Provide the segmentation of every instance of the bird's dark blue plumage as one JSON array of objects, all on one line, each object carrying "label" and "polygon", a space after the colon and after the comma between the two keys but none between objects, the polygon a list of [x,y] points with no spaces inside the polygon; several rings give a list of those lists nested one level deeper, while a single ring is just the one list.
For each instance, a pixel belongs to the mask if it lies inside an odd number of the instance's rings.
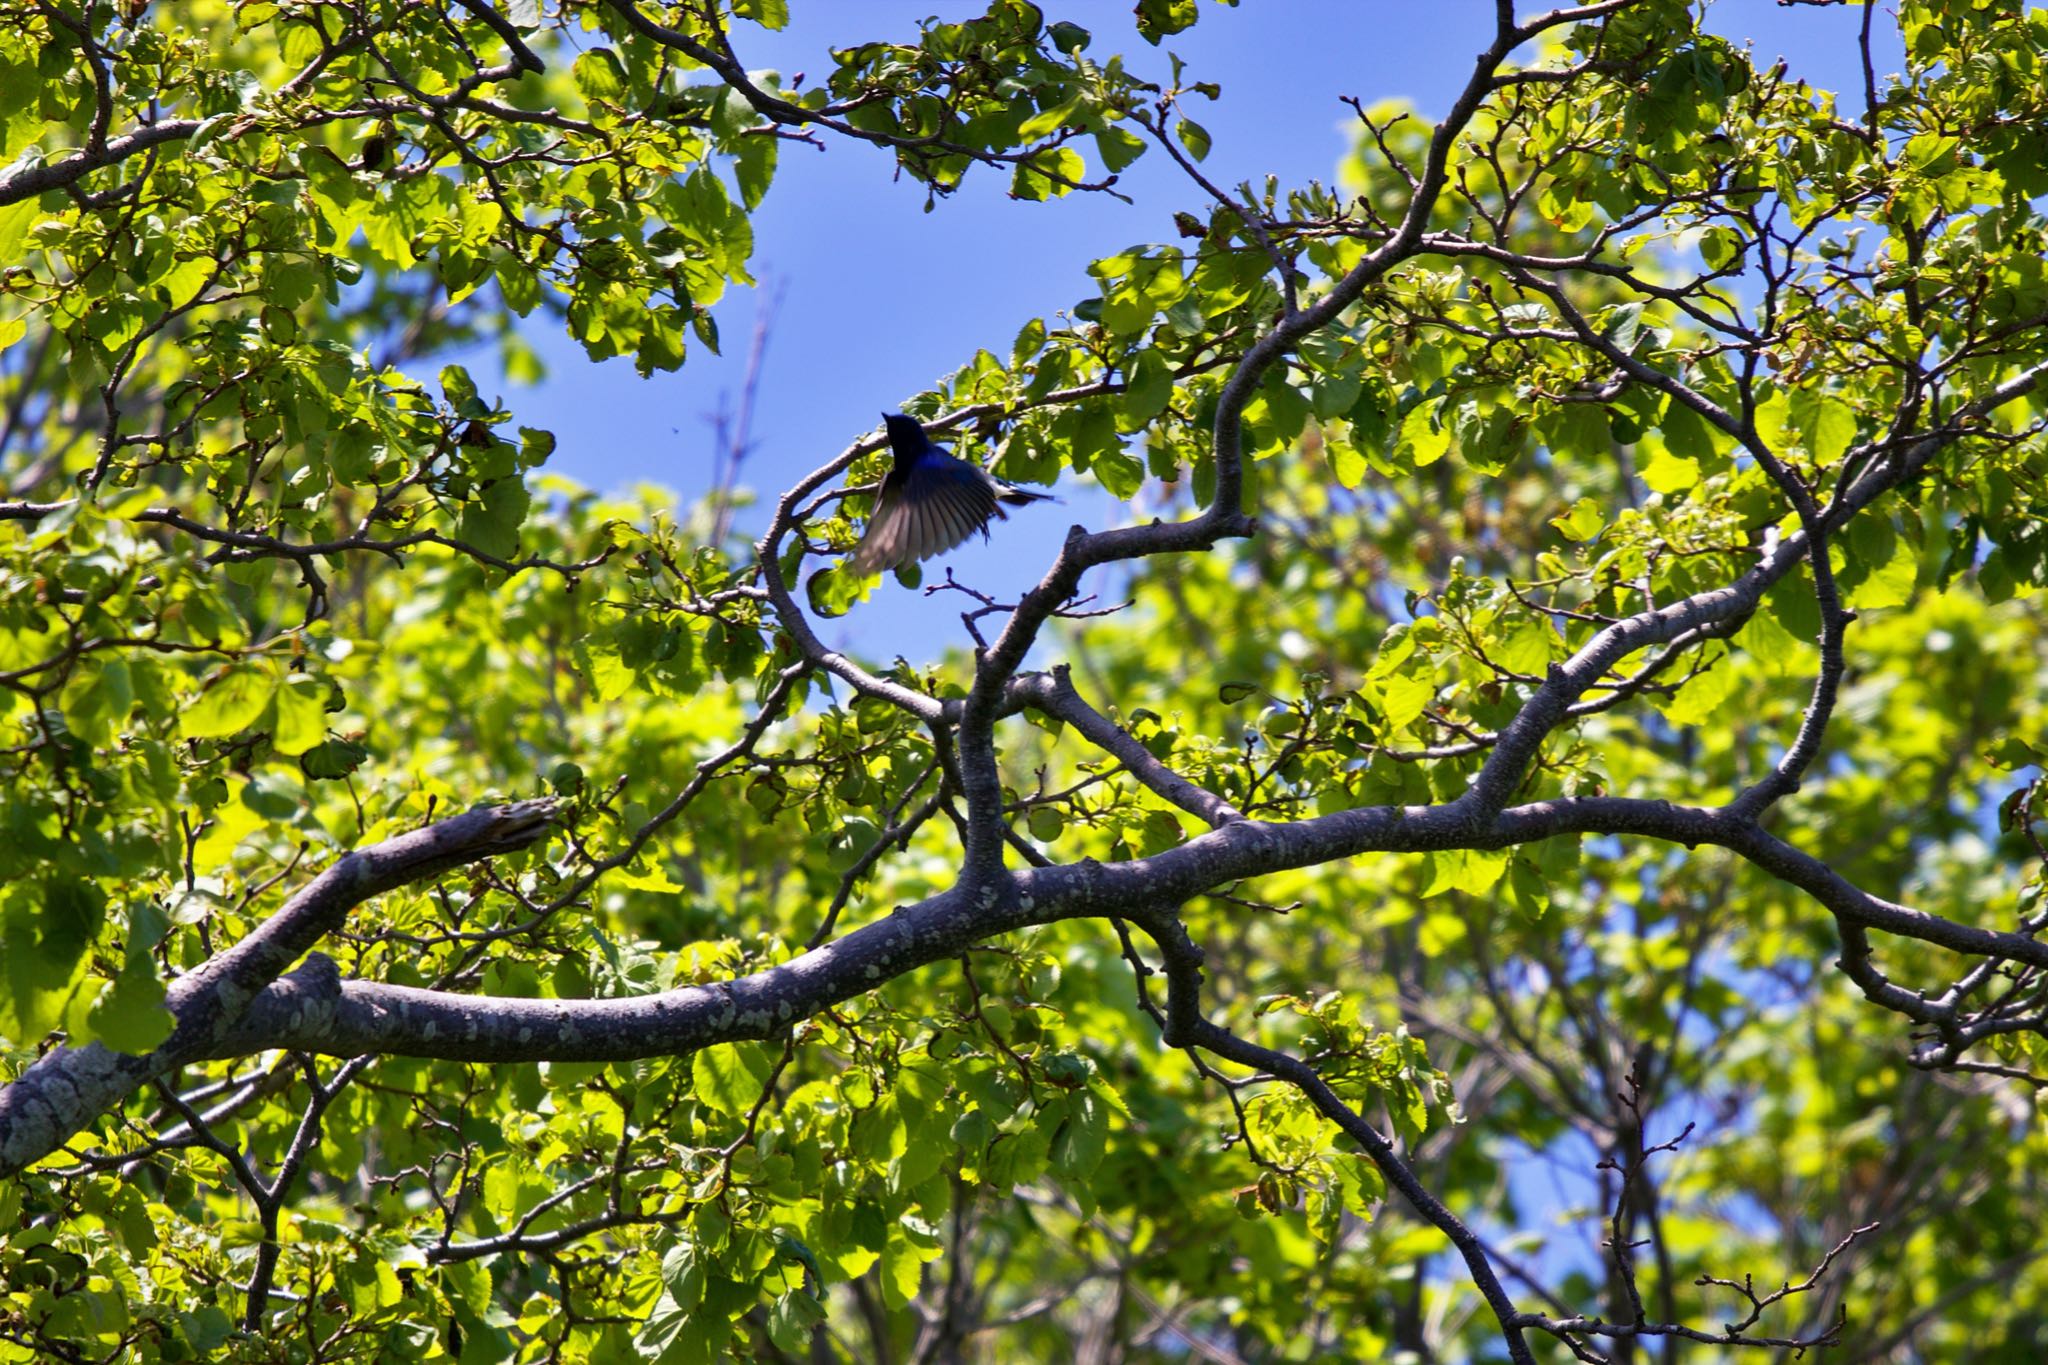
[{"label": "bird's dark blue plumage", "polygon": [[862,575],[903,568],[957,546],[977,530],[985,534],[990,520],[1008,517],[1003,505],[1019,506],[1051,497],[1017,488],[936,447],[917,420],[901,414],[883,414],[893,454],[893,466],[883,481],[865,534],[847,564]]}]

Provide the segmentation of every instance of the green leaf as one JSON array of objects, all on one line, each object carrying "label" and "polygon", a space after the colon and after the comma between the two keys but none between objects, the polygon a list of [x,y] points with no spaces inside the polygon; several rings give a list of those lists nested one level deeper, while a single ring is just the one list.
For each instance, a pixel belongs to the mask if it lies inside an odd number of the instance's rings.
[{"label": "green leaf", "polygon": [[1343,1207],[1348,1213],[1370,1222],[1387,1197],[1384,1177],[1368,1158],[1341,1153],[1334,1162],[1338,1175]]},{"label": "green leaf", "polygon": [[0,207],[0,261],[12,262],[19,260],[30,229],[40,215],[40,196],[29,195],[12,204]]},{"label": "green leaf", "polygon": [[1077,96],[1063,101],[1055,101],[1023,121],[1017,128],[1017,137],[1024,142],[1035,142],[1053,133],[1065,125],[1073,121],[1081,105],[1081,99]]},{"label": "green leaf", "polygon": [[1134,288],[1127,286],[1119,288],[1105,298],[1099,319],[1103,326],[1112,334],[1122,337],[1136,336],[1147,328],[1158,310],[1156,304],[1149,296]]},{"label": "green leaf", "polygon": [[1452,434],[1449,428],[1440,422],[1441,408],[1436,402],[1416,405],[1402,420],[1396,444],[1396,453],[1418,469],[1434,464],[1448,452]]},{"label": "green leaf", "polygon": [[796,1355],[808,1350],[811,1330],[826,1321],[825,1306],[810,1293],[800,1288],[785,1292],[777,1298],[768,1316],[769,1337],[784,1351]]},{"label": "green leaf", "polygon": [[1013,343],[1011,369],[1020,370],[1044,350],[1048,334],[1043,318],[1034,318],[1020,329]]},{"label": "green leaf", "polygon": [[1733,694],[1737,678],[1737,671],[1724,661],[1684,684],[1675,697],[1660,700],[1658,704],[1665,717],[1675,725],[1697,726],[1709,723]]},{"label": "green leaf", "polygon": [[1550,522],[1567,539],[1580,542],[1588,541],[1599,535],[1605,524],[1603,510],[1592,497],[1580,497],[1567,511],[1551,518]]},{"label": "green leaf", "polygon": [[466,368],[459,365],[447,365],[440,371],[440,380],[446,400],[461,416],[476,416],[481,414],[473,410],[479,403],[477,388]]},{"label": "green leaf", "polygon": [[1047,27],[1043,34],[1053,40],[1053,49],[1069,54],[1087,50],[1087,46],[1096,41],[1096,37],[1079,25],[1068,23],[1058,23]]},{"label": "green leaf", "polygon": [[1435,683],[1427,676],[1398,673],[1377,680],[1370,690],[1374,699],[1379,705],[1387,732],[1398,732],[1417,719],[1435,695]]},{"label": "green leaf", "polygon": [[214,1304],[202,1304],[192,1312],[179,1314],[181,1331],[186,1343],[203,1355],[210,1355],[219,1350],[235,1332],[235,1323],[224,1310]]},{"label": "green leaf", "polygon": [[1540,676],[1554,657],[1561,642],[1555,631],[1541,620],[1525,618],[1514,622],[1503,638],[1496,639],[1490,646],[1491,658],[1503,667],[1516,672]]},{"label": "green leaf", "polygon": [[179,712],[178,726],[181,736],[190,739],[222,738],[238,734],[254,725],[268,708],[277,689],[277,678],[267,670],[248,664],[234,664],[223,669],[206,683],[197,699]]},{"label": "green leaf", "polygon": [[692,1064],[693,1087],[698,1099],[721,1113],[744,1115],[757,1103],[774,1068],[772,1060],[760,1044],[746,1042],[705,1048],[695,1054]]},{"label": "green leaf", "polygon": [[299,759],[301,771],[311,780],[333,780],[347,777],[368,759],[368,748],[357,742],[339,739],[330,739],[314,746],[301,754]]},{"label": "green leaf", "polygon": [[1369,467],[1365,456],[1349,441],[1325,439],[1324,448],[1325,457],[1337,482],[1345,489],[1356,489],[1363,483]]},{"label": "green leaf", "polygon": [[1540,872],[1528,859],[1518,856],[1512,859],[1508,871],[1508,894],[1510,902],[1523,914],[1532,921],[1541,919],[1550,902],[1550,887]]},{"label": "green leaf", "polygon": [[1667,450],[1659,449],[1639,468],[1638,473],[1644,484],[1655,492],[1669,496],[1684,492],[1697,484],[1702,476],[1697,461],[1673,455]]},{"label": "green leaf", "polygon": [[1086,167],[1079,154],[1071,148],[1062,146],[1041,151],[1018,163],[1012,177],[1011,193],[1016,199],[1039,201],[1068,194],[1073,186],[1084,179]]},{"label": "green leaf", "polygon": [[734,150],[734,171],[743,207],[749,211],[759,208],[772,181],[778,163],[780,142],[775,136],[742,137]]},{"label": "green leaf", "polygon": [[1111,496],[1121,501],[1131,500],[1143,485],[1145,470],[1143,462],[1119,449],[1095,453],[1089,468]]},{"label": "green leaf", "polygon": [[1555,455],[1603,460],[1610,459],[1613,441],[1606,413],[1601,406],[1590,403],[1565,403],[1556,405],[1538,419],[1538,431]]},{"label": "green leaf", "polygon": [[326,734],[326,704],[329,687],[319,679],[303,674],[293,674],[284,680],[273,695],[275,710],[271,727],[272,743],[278,752],[290,756],[303,755],[324,741]]},{"label": "green leaf", "polygon": [[462,508],[457,527],[457,538],[488,555],[506,559],[517,553],[522,529],[531,506],[531,498],[524,482],[516,477],[505,477],[493,481]]},{"label": "green leaf", "polygon": [[114,1051],[132,1054],[145,1054],[169,1037],[176,1021],[163,1004],[166,991],[147,961],[127,968],[101,991],[88,1012],[88,1026],[94,1038]]},{"label": "green leaf", "polygon": [[1126,431],[1141,430],[1167,408],[1173,394],[1174,384],[1167,362],[1157,349],[1148,348],[1138,352],[1129,362],[1120,428]]},{"label": "green leaf", "polygon": [[733,13],[749,19],[772,31],[778,31],[788,26],[790,15],[788,0],[735,0]]},{"label": "green leaf", "polygon": [[1659,422],[1667,451],[1672,458],[1697,462],[1713,459],[1717,453],[1715,434],[1704,418],[1688,406],[1673,400],[1667,406]]},{"label": "green leaf", "polygon": [[1198,17],[1197,0],[1140,0],[1135,9],[1139,34],[1156,47],[1164,37],[1181,32],[1195,23]]},{"label": "green leaf", "polygon": [[1047,30],[1047,35],[1055,49],[1062,53],[1070,54],[1088,49],[1092,42],[1092,33],[1076,24],[1062,21],[1051,24]]},{"label": "green leaf", "polygon": [[549,431],[521,425],[518,429],[520,440],[518,451],[518,462],[521,469],[528,470],[541,466],[554,452],[557,444],[555,435]]},{"label": "green leaf", "polygon": [[1176,136],[1192,159],[1197,162],[1205,161],[1212,144],[1211,136],[1203,126],[1190,119],[1182,118],[1177,120],[1174,129]]},{"label": "green leaf", "polygon": [[1995,767],[2008,770],[2017,770],[2032,766],[2042,765],[2048,757],[2031,745],[2015,737],[2007,736],[1984,750],[1982,756],[1987,763]]},{"label": "green leaf", "polygon": [[1455,890],[1474,895],[1482,895],[1490,891],[1506,870],[1510,855],[1508,850],[1453,850],[1436,851],[1424,855],[1425,878],[1421,896],[1431,897]]},{"label": "green leaf", "polygon": [[1916,586],[1919,567],[1919,554],[1907,538],[1897,535],[1888,518],[1868,512],[1850,522],[1848,543],[1866,570],[1865,576],[1849,594],[1849,605],[1858,610],[1869,610],[1904,606],[1911,601]]},{"label": "green leaf", "polygon": [[899,1230],[891,1230],[880,1258],[882,1295],[885,1305],[894,1311],[903,1311],[915,1299],[921,1285],[924,1256]]},{"label": "green leaf", "polygon": [[1802,643],[1789,633],[1773,611],[1760,611],[1754,614],[1735,638],[1738,648],[1770,673],[1779,676],[1791,676],[1798,670],[1803,654]]},{"label": "green leaf", "polygon": [[129,719],[135,700],[130,668],[124,660],[116,657],[80,667],[60,696],[60,710],[73,735],[97,746],[110,743],[117,728]]},{"label": "green leaf", "polygon": [[1742,259],[1745,247],[1742,237],[1729,227],[1716,226],[1707,229],[1700,237],[1699,246],[1702,259],[1710,271],[1721,272],[1736,268]]},{"label": "green leaf", "polygon": [[1050,1155],[1055,1169],[1067,1180],[1085,1183],[1101,1163],[1107,1147],[1107,1107],[1091,1091],[1079,1091],[1070,1096],[1065,1121],[1056,1129],[1050,1148]]},{"label": "green leaf", "polygon": [[1809,454],[1822,465],[1833,465],[1855,440],[1856,422],[1854,411],[1847,403],[1832,395],[1801,387],[1790,394],[1791,420]]},{"label": "green leaf", "polygon": [[1097,131],[1094,136],[1098,154],[1104,166],[1113,173],[1120,173],[1139,158],[1146,149],[1146,144],[1135,134],[1117,125],[1109,125]]},{"label": "green leaf", "polygon": [[616,53],[610,47],[594,47],[580,54],[572,63],[572,76],[575,84],[586,100],[593,102],[617,102],[625,92],[627,79],[624,67]]},{"label": "green leaf", "polygon": [[88,952],[105,918],[106,897],[95,884],[75,876],[53,873],[38,881],[15,883],[0,900],[0,1035],[20,1044],[32,1044],[58,1025],[83,975]]},{"label": "green leaf", "polygon": [[1644,305],[1638,301],[1608,309],[1601,321],[1601,335],[1603,340],[1624,354],[1633,353],[1643,335],[1642,317]]},{"label": "green leaf", "polygon": [[813,573],[805,583],[807,600],[813,612],[824,618],[835,618],[843,615],[856,603],[867,598],[881,579],[877,575],[864,576],[852,572],[843,560],[839,565]]}]

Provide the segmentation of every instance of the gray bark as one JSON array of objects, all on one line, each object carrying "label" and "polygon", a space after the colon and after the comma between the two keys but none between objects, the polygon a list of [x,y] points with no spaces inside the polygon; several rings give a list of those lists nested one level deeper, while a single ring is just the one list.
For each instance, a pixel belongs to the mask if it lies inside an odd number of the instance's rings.
[{"label": "gray bark", "polygon": [[[451,868],[530,845],[546,834],[553,803],[534,801],[468,812],[342,857],[304,887],[248,937],[177,980],[167,990],[166,1006],[175,1021],[170,1037],[149,1055],[118,1054],[99,1044],[54,1048],[0,1093],[0,1177],[9,1176],[55,1150],[75,1132],[143,1086],[185,1064],[217,1054],[219,1042],[281,973],[342,923],[350,909],[383,892],[432,877]],[[259,1051],[279,1044],[266,1040],[242,1051]]]}]

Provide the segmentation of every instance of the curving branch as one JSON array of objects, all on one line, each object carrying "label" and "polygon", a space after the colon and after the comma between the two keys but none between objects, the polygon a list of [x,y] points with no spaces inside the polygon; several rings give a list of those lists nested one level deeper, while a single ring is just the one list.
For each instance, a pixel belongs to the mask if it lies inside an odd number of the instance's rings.
[{"label": "curving branch", "polygon": [[176,1023],[168,1039],[143,1057],[116,1053],[99,1044],[52,1049],[0,1093],[0,1176],[10,1175],[55,1150],[72,1133],[144,1085],[188,1063],[212,1055],[247,1009],[285,969],[341,924],[349,911],[372,897],[481,859],[529,847],[546,837],[556,808],[548,799],[472,811],[341,857],[241,942],[171,983],[164,1005]]},{"label": "curving branch", "polygon": [[342,979],[333,960],[316,953],[288,977],[278,973],[369,896],[477,859],[531,844],[544,835],[552,806],[542,801],[475,812],[343,857],[253,935],[174,985],[168,1005],[178,1025],[170,1041],[146,1058],[128,1058],[96,1046],[53,1051],[0,1096],[0,1171],[20,1170],[155,1075],[188,1061],[242,1055],[279,1047],[346,1057],[372,1053],[482,1062],[628,1060],[777,1035],[797,1021],[907,972],[1004,933],[1068,919],[1154,916],[1218,885],[1369,853],[1504,847],[1562,835],[1623,834],[1729,849],[1811,896],[1842,922],[1952,949],[2048,967],[2048,944],[2032,936],[1960,924],[1872,896],[1823,863],[1730,812],[1614,797],[1585,797],[1515,806],[1476,829],[1459,805],[1360,808],[1282,825],[1242,819],[1146,859],[1026,868],[971,893],[963,885],[895,912],[785,963],[723,982],[630,999],[558,1000],[492,998]]},{"label": "curving branch", "polygon": [[176,119],[144,124],[97,147],[81,148],[47,163],[26,165],[0,177],[0,208],[50,190],[69,187],[90,173],[117,164],[160,145],[189,138],[198,131],[203,121],[195,119]]},{"label": "curving branch", "polygon": [[1221,827],[1245,817],[1222,798],[1188,780],[1152,755],[1140,742],[1089,704],[1072,685],[1070,667],[1060,664],[1047,673],[1021,676],[1012,692],[1015,698],[1073,726],[1085,738],[1118,760],[1137,780],[1165,800],[1214,827]]},{"label": "curving branch", "polygon": [[[608,0],[609,6],[636,36],[678,53],[711,71],[772,126],[822,129],[847,138],[894,149],[906,157],[932,154],[960,157],[987,165],[1028,165],[1031,173],[1071,190],[1115,192],[1116,174],[1096,182],[1078,181],[1033,161],[1042,153],[1071,139],[1072,131],[1060,130],[1043,140],[1011,152],[996,152],[959,143],[937,135],[907,135],[862,128],[845,117],[874,97],[862,95],[812,108],[777,96],[756,84],[720,29],[713,28],[711,41],[704,41],[683,30],[654,20],[629,0]],[[705,22],[712,23],[711,11],[707,9]]]}]

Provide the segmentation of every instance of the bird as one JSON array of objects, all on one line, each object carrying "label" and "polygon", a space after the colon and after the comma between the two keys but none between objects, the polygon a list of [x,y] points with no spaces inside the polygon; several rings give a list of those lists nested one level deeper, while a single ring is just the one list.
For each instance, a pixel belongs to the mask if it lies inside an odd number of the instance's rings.
[{"label": "bird", "polygon": [[1009,516],[1003,506],[1022,506],[1039,501],[1055,501],[1050,494],[1022,490],[937,447],[917,420],[899,413],[883,413],[894,465],[882,481],[874,510],[863,537],[846,562],[852,571],[865,577],[887,569],[902,569],[957,546],[978,530],[986,537],[990,520]]}]

